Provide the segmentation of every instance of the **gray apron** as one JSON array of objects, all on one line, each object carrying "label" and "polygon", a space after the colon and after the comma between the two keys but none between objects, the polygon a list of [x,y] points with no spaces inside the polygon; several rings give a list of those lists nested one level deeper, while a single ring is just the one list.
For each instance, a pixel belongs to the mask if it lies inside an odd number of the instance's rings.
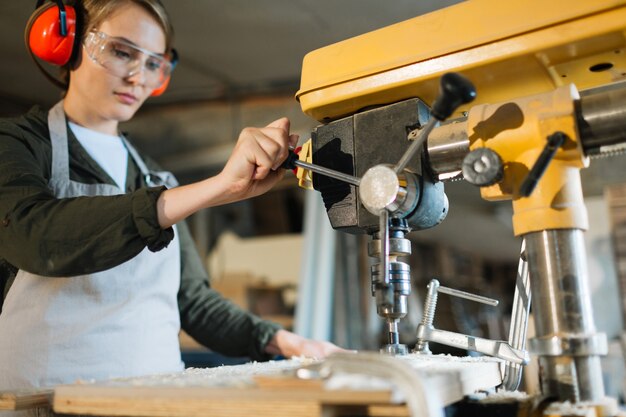
[{"label": "gray apron", "polygon": [[[46,387],[83,380],[100,380],[114,378],[183,371],[178,338],[180,326],[177,297],[180,281],[180,246],[177,236],[167,248],[155,253],[145,249],[134,258],[114,268],[94,274],[63,278],[43,277],[20,270],[6,298],[0,318],[0,389],[14,390],[19,388]],[[77,183],[69,179],[69,164],[67,126],[61,101],[50,111],[48,119],[52,146],[52,173],[49,186],[57,198],[104,195],[116,195],[124,193],[115,185]],[[126,143],[129,153],[151,185],[177,186],[172,175],[164,172],[150,172],[133,147]]]}]

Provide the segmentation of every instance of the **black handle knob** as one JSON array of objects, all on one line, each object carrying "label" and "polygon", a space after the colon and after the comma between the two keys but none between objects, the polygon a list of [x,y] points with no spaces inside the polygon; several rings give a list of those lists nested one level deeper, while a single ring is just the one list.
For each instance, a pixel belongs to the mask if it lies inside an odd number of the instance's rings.
[{"label": "black handle knob", "polygon": [[568,137],[564,132],[555,132],[547,138],[547,143],[533,166],[524,180],[520,187],[519,194],[525,197],[530,196],[533,191],[550,163],[554,157],[557,151],[563,144]]},{"label": "black handle knob", "polygon": [[447,73],[442,76],[440,83],[440,94],[436,99],[432,107],[431,115],[441,122],[446,119],[461,105],[473,101],[476,96],[476,91],[474,85],[466,78],[457,73]]},{"label": "black handle knob", "polygon": [[299,156],[295,151],[290,149],[287,157],[280,167],[286,169],[293,170],[297,168],[296,163],[297,160],[299,160]]}]

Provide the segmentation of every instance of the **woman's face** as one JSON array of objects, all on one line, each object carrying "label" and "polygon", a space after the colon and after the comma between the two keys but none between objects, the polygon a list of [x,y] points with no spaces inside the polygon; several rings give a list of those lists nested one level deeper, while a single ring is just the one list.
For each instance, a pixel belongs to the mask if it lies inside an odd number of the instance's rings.
[{"label": "woman's face", "polygon": [[[80,118],[86,122],[115,125],[119,122],[129,120],[150,95],[154,87],[145,86],[145,70],[121,77],[114,75],[101,65],[90,58],[83,47],[78,67],[70,73],[70,84],[66,98],[72,101],[73,108],[81,109]],[[100,26],[93,29],[112,37],[121,38],[145,50],[158,54],[164,54],[166,46],[165,35],[159,23],[143,8],[133,3],[129,2],[104,21]]]}]

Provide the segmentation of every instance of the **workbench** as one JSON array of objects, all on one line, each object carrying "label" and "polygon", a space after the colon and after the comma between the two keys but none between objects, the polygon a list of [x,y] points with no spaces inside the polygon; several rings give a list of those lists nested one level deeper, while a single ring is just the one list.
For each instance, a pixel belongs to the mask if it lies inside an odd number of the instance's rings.
[{"label": "workbench", "polygon": [[19,410],[39,408],[49,408],[52,402],[54,389],[32,389],[30,390],[4,391],[0,391],[0,413],[4,410]]},{"label": "workbench", "polygon": [[162,375],[97,382],[85,380],[75,384],[54,387],[53,411],[63,414],[84,414],[104,416],[120,416],[223,417],[238,416],[307,417],[347,415],[356,416],[410,416],[415,407],[441,409],[478,390],[491,390],[501,382],[500,361],[493,358],[454,357],[445,355],[426,356],[413,354],[403,357],[392,357],[371,353],[337,355],[323,361],[299,358],[289,360],[201,369],[190,368],[180,374]]}]

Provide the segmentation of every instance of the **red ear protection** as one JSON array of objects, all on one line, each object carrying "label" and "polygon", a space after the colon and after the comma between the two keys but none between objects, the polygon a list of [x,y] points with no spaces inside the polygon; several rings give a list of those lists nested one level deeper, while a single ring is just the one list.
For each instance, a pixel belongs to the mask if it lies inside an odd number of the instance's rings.
[{"label": "red ear protection", "polygon": [[58,0],[53,3],[47,3],[37,9],[30,18],[26,28],[25,37],[29,50],[36,56],[44,61],[52,64],[61,66],[67,64],[71,58],[74,47],[76,35],[76,13],[74,8],[70,6],[65,6],[61,0]]}]

